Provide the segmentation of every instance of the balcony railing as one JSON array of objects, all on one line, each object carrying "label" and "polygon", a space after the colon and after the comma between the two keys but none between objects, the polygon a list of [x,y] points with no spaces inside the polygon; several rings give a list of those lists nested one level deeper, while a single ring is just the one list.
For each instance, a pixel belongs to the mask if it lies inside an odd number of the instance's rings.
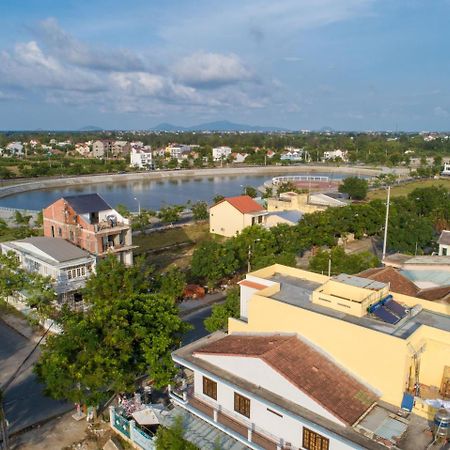
[{"label": "balcony railing", "polygon": [[297,448],[286,443],[280,442],[279,438],[266,431],[233,412],[224,409],[215,403],[209,402],[204,399],[199,399],[194,393],[193,384],[180,384],[170,389],[171,398],[178,404],[184,407],[194,414],[203,419],[208,418],[208,422],[217,427],[234,438],[239,440],[252,449],[279,450],[297,450]]}]

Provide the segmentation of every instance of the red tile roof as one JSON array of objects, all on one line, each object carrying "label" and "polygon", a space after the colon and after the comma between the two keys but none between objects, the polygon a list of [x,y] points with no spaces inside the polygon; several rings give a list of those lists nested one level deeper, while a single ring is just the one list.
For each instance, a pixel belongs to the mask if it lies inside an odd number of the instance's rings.
[{"label": "red tile roof", "polygon": [[261,284],[248,280],[243,280],[237,283],[239,284],[239,285],[248,287],[259,290],[269,287],[268,286]]},{"label": "red tile roof", "polygon": [[358,276],[386,283],[390,283],[390,289],[394,292],[410,296],[416,296],[419,291],[419,289],[413,282],[403,275],[397,270],[390,266],[369,269],[362,272],[357,275]]},{"label": "red tile roof", "polygon": [[331,413],[347,424],[353,425],[377,399],[375,393],[354,378],[321,353],[305,342],[294,336],[273,335],[269,336],[237,335],[232,334],[213,342],[195,351],[194,353],[230,355],[245,357],[259,357],[296,387],[312,398]]},{"label": "red tile roof", "polygon": [[218,202],[215,206],[223,202],[227,202],[239,211],[244,214],[248,213],[261,212],[266,210],[248,195],[241,195],[243,196],[228,197]]},{"label": "red tile roof", "polygon": [[450,286],[443,286],[421,289],[413,282],[406,277],[397,269],[390,266],[368,269],[358,274],[358,276],[386,283],[390,283],[390,291],[431,301],[447,299],[450,295]]}]

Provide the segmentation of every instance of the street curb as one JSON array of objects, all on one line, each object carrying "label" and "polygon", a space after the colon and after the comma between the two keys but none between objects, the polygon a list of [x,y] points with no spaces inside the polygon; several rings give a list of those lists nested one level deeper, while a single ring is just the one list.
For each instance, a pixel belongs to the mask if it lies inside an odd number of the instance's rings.
[{"label": "street curb", "polygon": [[30,341],[32,340],[31,337],[26,336],[25,334],[11,324],[11,323],[4,319],[4,317],[0,317],[0,321],[6,325],[8,327],[13,330],[24,338]]}]

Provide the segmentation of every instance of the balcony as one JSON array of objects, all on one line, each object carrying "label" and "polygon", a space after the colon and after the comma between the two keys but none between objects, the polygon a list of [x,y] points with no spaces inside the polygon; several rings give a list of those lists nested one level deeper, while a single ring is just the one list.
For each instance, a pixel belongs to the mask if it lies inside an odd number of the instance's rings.
[{"label": "balcony", "polygon": [[276,437],[256,426],[243,417],[239,417],[236,413],[224,410],[216,404],[210,403],[198,398],[193,391],[193,385],[182,385],[171,389],[170,394],[171,398],[177,405],[181,406],[193,414],[208,422],[248,447],[255,450],[296,450],[296,447],[284,444]]},{"label": "balcony", "polygon": [[104,248],[103,247],[103,251],[98,254],[98,256],[104,256],[109,254],[110,253],[118,253],[123,252],[130,251],[138,247],[139,246],[133,245],[115,244],[117,245],[111,245]]},{"label": "balcony", "polygon": [[125,223],[118,222],[116,223],[109,221],[102,221],[98,223],[93,225],[94,229],[94,232],[98,235],[108,235],[114,233],[119,233],[122,231],[126,231],[130,229],[130,225]]}]

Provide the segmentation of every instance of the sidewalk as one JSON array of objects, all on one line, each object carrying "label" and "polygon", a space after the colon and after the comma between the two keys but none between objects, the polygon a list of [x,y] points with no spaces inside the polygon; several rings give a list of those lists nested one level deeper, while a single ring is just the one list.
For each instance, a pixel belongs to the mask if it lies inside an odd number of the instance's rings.
[{"label": "sidewalk", "polygon": [[[28,322],[24,316],[20,312],[12,311],[11,312],[1,309],[0,320],[4,322],[7,326],[13,329],[22,336],[31,341],[37,343],[42,335],[42,331],[37,327],[32,327]],[[9,306],[12,308],[14,306]]]}]

